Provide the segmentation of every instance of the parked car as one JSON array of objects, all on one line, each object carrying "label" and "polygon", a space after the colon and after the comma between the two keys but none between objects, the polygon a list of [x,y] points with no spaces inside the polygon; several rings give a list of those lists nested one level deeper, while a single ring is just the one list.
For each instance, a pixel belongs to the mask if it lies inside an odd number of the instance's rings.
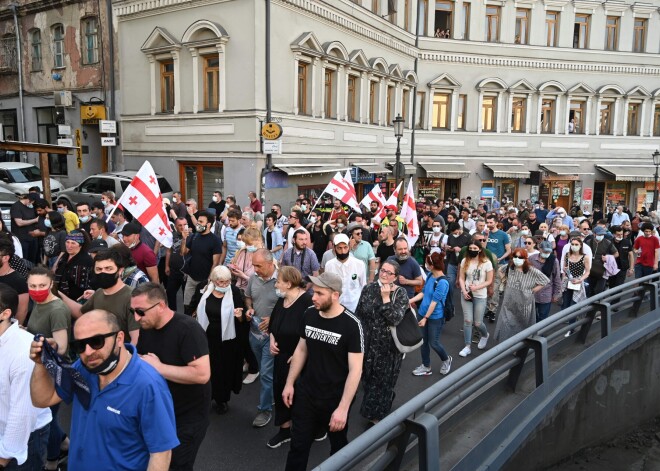
[{"label": "parked car", "polygon": [[[0,187],[10,191],[15,195],[27,193],[30,187],[36,186],[43,191],[41,172],[39,168],[31,164],[19,162],[0,162]],[[50,178],[51,195],[54,200],[62,188],[62,184],[57,180]]]},{"label": "parked car", "polygon": [[17,196],[12,192],[3,188],[0,188],[0,211],[2,220],[5,226],[11,232],[11,224],[10,209],[12,205],[18,201]]},{"label": "parked car", "polygon": [[[100,201],[101,194],[106,191],[113,191],[117,199],[121,196],[136,174],[136,171],[123,171],[121,172],[111,172],[95,175],[88,177],[76,186],[62,190],[58,195],[58,199],[63,199],[69,201],[73,206],[80,202],[84,202],[91,203],[95,201]],[[172,187],[164,177],[157,175],[157,180],[163,197],[171,199],[173,191]]]}]

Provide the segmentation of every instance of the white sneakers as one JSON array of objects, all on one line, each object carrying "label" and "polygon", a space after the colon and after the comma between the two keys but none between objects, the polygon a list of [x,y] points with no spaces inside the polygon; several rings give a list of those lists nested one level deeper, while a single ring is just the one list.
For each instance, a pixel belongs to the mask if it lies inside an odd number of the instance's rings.
[{"label": "white sneakers", "polygon": [[259,372],[253,374],[251,373],[247,374],[243,381],[243,384],[251,384],[258,378],[259,374]]},{"label": "white sneakers", "polygon": [[478,343],[478,349],[482,350],[485,349],[489,338],[489,334],[484,337],[484,336],[481,337]]},{"label": "white sneakers", "polygon": [[448,356],[448,359],[442,362],[442,366],[441,367],[440,372],[443,376],[449,373],[451,368],[452,358],[451,356]]},{"label": "white sneakers", "polygon": [[412,372],[413,375],[418,376],[427,376],[432,374],[431,367],[429,366],[425,366],[422,364],[415,368]]},{"label": "white sneakers", "polygon": [[466,357],[470,355],[471,353],[471,347],[468,345],[467,345],[460,351],[459,356],[464,357]]}]

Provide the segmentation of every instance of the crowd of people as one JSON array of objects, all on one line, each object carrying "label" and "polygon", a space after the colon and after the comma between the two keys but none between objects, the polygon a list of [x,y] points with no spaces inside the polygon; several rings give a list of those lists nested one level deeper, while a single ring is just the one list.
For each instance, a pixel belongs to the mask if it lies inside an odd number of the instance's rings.
[{"label": "crowd of people", "polygon": [[[288,212],[276,203],[266,210],[253,191],[242,208],[235,197],[216,192],[206,209],[177,193],[163,204],[173,228],[173,246],[165,248],[106,191],[98,201],[70,206],[66,200],[56,201],[53,209],[36,189],[20,197],[11,209],[11,229],[0,226],[0,343],[4,394],[0,400],[0,468],[56,470],[67,458],[72,469],[191,470],[214,411],[220,415],[229,413],[231,397],[259,379],[259,399],[252,427],[276,426],[266,445],[274,449],[290,441],[286,470],[305,470],[312,443],[328,439],[333,454],[347,443],[347,421],[359,387],[363,392],[359,411],[367,427],[380,421],[391,411],[403,357],[392,338],[391,327],[400,324],[412,307],[424,340],[419,353],[421,364],[410,372],[416,376],[432,375],[431,349],[440,357],[439,374],[450,374],[453,353],[465,357],[512,336],[549,316],[553,301],[564,308],[624,282],[627,276],[645,276],[657,270],[660,247],[657,214],[643,211],[632,214],[622,206],[584,213],[579,206],[545,208],[543,202],[473,202],[471,198],[439,200],[421,197],[417,203],[420,236],[411,248],[405,223],[394,204],[383,208],[375,200],[361,213],[346,210],[340,200],[323,199],[317,202],[302,194]],[[458,352],[448,352],[441,342],[447,314],[456,311],[465,344]],[[58,424],[60,402],[73,404],[71,427],[68,435]]]}]

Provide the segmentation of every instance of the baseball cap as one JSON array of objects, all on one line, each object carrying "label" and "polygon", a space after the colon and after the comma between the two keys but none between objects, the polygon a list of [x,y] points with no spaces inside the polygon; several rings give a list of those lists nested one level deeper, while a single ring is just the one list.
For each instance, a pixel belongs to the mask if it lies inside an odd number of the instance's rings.
[{"label": "baseball cap", "polygon": [[394,205],[388,205],[384,208],[387,210],[390,210],[397,211],[397,207]]},{"label": "baseball cap", "polygon": [[139,224],[135,223],[127,223],[119,234],[124,235],[122,236],[140,234],[141,232],[141,227]]},{"label": "baseball cap", "polygon": [[342,292],[342,280],[340,276],[333,273],[325,272],[317,277],[313,276],[309,276],[310,281],[315,285],[321,287],[330,289],[339,293],[340,295]]},{"label": "baseball cap", "polygon": [[88,250],[89,253],[95,253],[109,248],[107,242],[104,240],[100,239],[96,239],[92,241]]},{"label": "baseball cap", "polygon": [[597,226],[593,229],[593,233],[597,235],[605,235],[607,232],[607,230],[601,226]]},{"label": "baseball cap", "polygon": [[361,224],[357,222],[353,222],[349,224],[347,228],[347,232],[350,234],[356,229],[361,229],[363,228],[362,224]]},{"label": "baseball cap", "polygon": [[342,233],[337,233],[339,234],[336,234],[333,240],[333,244],[336,246],[341,243],[349,244],[349,239],[347,235]]},{"label": "baseball cap", "polygon": [[544,241],[541,242],[538,247],[539,247],[540,251],[546,252],[550,252],[553,250],[552,243],[544,240]]}]

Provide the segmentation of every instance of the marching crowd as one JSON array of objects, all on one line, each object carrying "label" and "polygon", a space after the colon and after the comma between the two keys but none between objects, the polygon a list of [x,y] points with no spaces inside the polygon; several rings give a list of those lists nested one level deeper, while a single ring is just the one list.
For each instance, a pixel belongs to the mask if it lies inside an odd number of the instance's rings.
[{"label": "marching crowd", "polygon": [[[543,202],[473,202],[471,198],[439,200],[421,197],[417,203],[420,234],[412,246],[397,206],[373,202],[362,213],[346,210],[340,201],[324,198],[316,202],[302,195],[287,212],[279,203],[265,209],[253,191],[246,206],[238,206],[236,197],[215,192],[208,208],[200,209],[194,199],[183,200],[180,192],[162,202],[173,227],[173,246],[164,247],[107,192],[94,203],[55,202],[54,210],[35,188],[11,206],[11,229],[0,226],[0,386],[0,469],[56,470],[65,459],[70,470],[192,470],[213,411],[228,414],[230,398],[258,379],[260,391],[253,427],[276,426],[267,446],[275,448],[290,441],[286,470],[305,470],[312,442],[328,439],[333,454],[347,443],[347,419],[360,385],[363,391],[359,412],[369,427],[390,413],[404,354],[393,338],[393,329],[414,312],[423,340],[416,376],[432,375],[431,349],[440,357],[439,374],[450,373],[453,353],[465,357],[512,336],[548,316],[553,302],[564,308],[625,281],[626,276],[645,276],[657,270],[660,245],[656,212],[630,212],[622,206],[584,213],[579,206],[545,208]],[[441,343],[446,321],[461,311],[464,346],[459,352],[448,352]],[[66,434],[58,424],[60,402],[73,404],[70,433]]]}]

